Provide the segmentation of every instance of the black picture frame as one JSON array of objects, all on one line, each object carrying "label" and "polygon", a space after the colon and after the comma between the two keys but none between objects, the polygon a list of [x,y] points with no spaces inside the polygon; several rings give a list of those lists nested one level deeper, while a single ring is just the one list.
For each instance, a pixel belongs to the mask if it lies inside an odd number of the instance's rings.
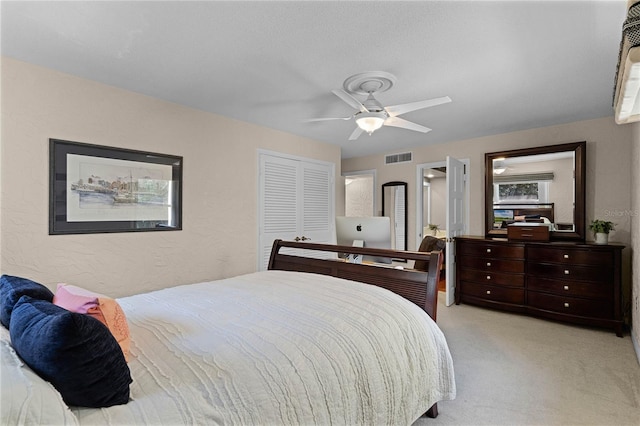
[{"label": "black picture frame", "polygon": [[49,139],[50,168],[49,203],[49,235],[182,230],[182,179],[183,157],[149,152],[103,146],[57,139]]}]

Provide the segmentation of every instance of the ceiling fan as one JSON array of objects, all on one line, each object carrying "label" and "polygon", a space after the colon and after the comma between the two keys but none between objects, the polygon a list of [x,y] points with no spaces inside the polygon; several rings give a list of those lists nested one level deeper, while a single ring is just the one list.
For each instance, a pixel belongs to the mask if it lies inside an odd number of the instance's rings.
[{"label": "ceiling fan", "polygon": [[[355,140],[364,132],[371,134],[382,126],[389,126],[402,128],[425,133],[431,131],[431,129],[413,122],[400,118],[400,115],[413,111],[442,104],[452,102],[448,96],[421,101],[385,107],[375,98],[374,94],[386,91],[394,85],[396,78],[392,74],[380,71],[357,74],[348,78],[343,85],[343,89],[332,90],[332,92],[346,103],[357,110],[349,117],[334,117],[310,119],[306,121],[349,120],[354,118],[357,126],[348,140]],[[362,103],[351,94],[358,94],[367,95],[367,99]]]}]

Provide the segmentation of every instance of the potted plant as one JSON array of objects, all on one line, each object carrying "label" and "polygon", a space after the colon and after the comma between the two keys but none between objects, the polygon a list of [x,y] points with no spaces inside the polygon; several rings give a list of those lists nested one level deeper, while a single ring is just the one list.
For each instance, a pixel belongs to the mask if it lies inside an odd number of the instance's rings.
[{"label": "potted plant", "polygon": [[436,236],[439,229],[439,225],[435,224],[428,224],[429,229],[430,229],[433,236]]},{"label": "potted plant", "polygon": [[608,244],[608,235],[610,231],[615,230],[613,222],[596,219],[591,222],[589,228],[594,234],[596,244]]}]

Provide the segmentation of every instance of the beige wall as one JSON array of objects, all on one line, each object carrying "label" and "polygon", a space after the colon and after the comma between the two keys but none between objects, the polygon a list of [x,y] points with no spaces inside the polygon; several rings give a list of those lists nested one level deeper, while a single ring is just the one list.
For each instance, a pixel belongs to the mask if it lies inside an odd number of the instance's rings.
[{"label": "beige wall", "polygon": [[[371,156],[347,159],[342,160],[343,173],[376,168],[378,184],[393,180],[406,181],[409,187],[409,215],[410,247],[415,245],[415,202],[416,164],[444,161],[447,155],[462,159],[470,159],[469,181],[470,187],[470,234],[484,234],[484,153],[490,152],[587,140],[587,183],[586,208],[587,222],[596,217],[604,217],[618,211],[624,211],[630,208],[631,183],[629,178],[631,171],[631,127],[616,125],[612,117],[608,117],[562,125],[434,145],[410,148],[413,153],[413,162],[400,164],[384,165],[384,154],[408,150],[403,148],[383,154]],[[630,217],[616,218],[617,229],[611,236],[611,242],[630,243]]]},{"label": "beige wall", "polygon": [[[446,177],[438,177],[430,179],[431,187],[431,223],[438,225],[439,229],[444,230],[446,229]],[[429,226],[427,222],[423,220],[423,227]],[[408,197],[415,197],[415,193],[413,193]],[[424,231],[422,235],[425,235]],[[413,247],[410,244],[409,247]]]},{"label": "beige wall", "polygon": [[[610,241],[627,245],[623,253],[623,287],[626,310],[631,304],[631,219],[638,220],[630,211],[638,212],[637,203],[634,211],[631,206],[632,190],[636,193],[639,186],[635,164],[639,164],[637,156],[632,163],[632,127],[615,125],[613,116],[561,125],[528,130],[436,145],[410,148],[413,153],[413,162],[404,164],[384,165],[384,155],[409,150],[402,147],[384,154],[342,160],[343,173],[361,170],[376,169],[379,183],[395,180],[408,182],[408,193],[409,247],[416,247],[415,229],[416,223],[416,176],[418,164],[444,161],[447,155],[462,159],[470,159],[470,165],[468,174],[470,193],[470,235],[484,235],[484,153],[580,141],[587,141],[586,206],[586,219],[588,224],[594,218],[612,220],[616,225],[616,230],[610,234]],[[635,173],[635,185],[632,185],[631,171]],[[593,236],[587,231],[587,240],[593,240]],[[637,137],[634,141],[637,150]]]},{"label": "beige wall", "polygon": [[[257,246],[257,149],[264,149],[336,163],[336,209],[344,209],[344,185],[340,175],[340,148],[155,99],[2,57],[2,129],[1,166],[0,269],[2,273],[29,277],[53,288],[58,281],[72,283],[115,297],[176,285],[227,277],[255,270]],[[48,236],[48,138],[53,138],[184,156],[183,231]]]}]

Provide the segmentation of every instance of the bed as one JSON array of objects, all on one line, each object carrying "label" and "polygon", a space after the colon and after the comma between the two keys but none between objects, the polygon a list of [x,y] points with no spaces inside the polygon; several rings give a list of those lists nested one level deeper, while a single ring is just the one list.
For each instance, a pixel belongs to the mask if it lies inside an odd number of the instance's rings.
[{"label": "bed", "polygon": [[[216,281],[174,287],[118,299],[126,316],[131,336],[128,366],[132,377],[129,403],[102,408],[67,407],[55,388],[32,372],[14,352],[7,330],[2,326],[2,419],[1,424],[135,424],[158,425],[199,424],[410,424],[423,415],[437,416],[437,401],[454,399],[456,393],[452,360],[444,336],[435,322],[437,307],[437,276],[441,255],[438,251],[430,254],[279,241],[275,241],[269,262],[269,270]],[[429,262],[429,272],[401,268],[349,263],[325,255],[344,251],[365,255],[379,255]]]}]

